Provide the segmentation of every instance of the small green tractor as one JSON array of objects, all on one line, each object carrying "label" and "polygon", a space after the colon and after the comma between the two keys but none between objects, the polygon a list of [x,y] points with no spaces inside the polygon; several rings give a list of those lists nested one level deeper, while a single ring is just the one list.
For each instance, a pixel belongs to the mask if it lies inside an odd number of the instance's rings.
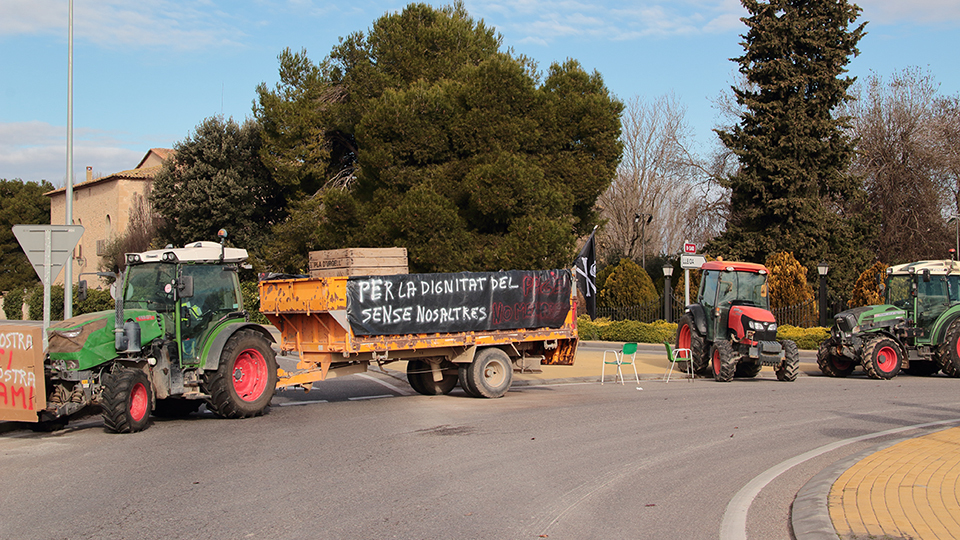
[{"label": "small green tractor", "polygon": [[818,350],[818,365],[826,376],[844,377],[852,373],[857,365],[861,365],[869,378],[890,380],[902,371],[915,375],[930,376],[941,370],[952,378],[960,375],[960,263],[950,260],[935,260],[903,264],[888,268],[885,282],[880,286],[885,298],[883,305],[859,307],[835,315],[830,336],[821,343]]},{"label": "small green tractor", "polygon": [[794,381],[799,374],[799,351],[795,342],[788,340],[777,341],[777,322],[769,307],[769,297],[767,293],[767,268],[758,264],[717,260],[704,263],[697,303],[688,306],[678,323],[676,347],[690,350],[694,371],[702,375],[713,376],[717,381],[726,382],[735,377],[755,378],[764,365],[773,367],[779,381]]},{"label": "small green tractor", "polygon": [[277,365],[270,332],[262,326],[250,323],[242,302],[237,268],[247,259],[247,250],[224,247],[226,233],[221,230],[221,242],[198,242],[182,247],[127,254],[125,273],[117,283],[115,310],[84,314],[51,326],[45,365],[46,408],[39,412],[41,424],[65,424],[69,416],[90,405],[99,406],[107,430],[126,434],[147,428],[151,412],[158,416],[183,416],[196,411],[203,404],[218,417],[239,418],[262,414],[274,394],[277,380]]}]

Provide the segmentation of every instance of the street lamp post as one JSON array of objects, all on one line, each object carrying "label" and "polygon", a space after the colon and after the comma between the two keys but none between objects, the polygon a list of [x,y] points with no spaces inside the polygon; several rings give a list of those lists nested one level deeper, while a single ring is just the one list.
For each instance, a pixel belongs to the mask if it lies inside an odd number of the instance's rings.
[{"label": "street lamp post", "polygon": [[821,327],[827,327],[827,290],[826,277],[829,271],[829,266],[824,260],[817,264],[817,269],[819,276],[819,313],[820,311],[819,323]]},{"label": "street lamp post", "polygon": [[667,323],[672,322],[672,295],[671,278],[673,271],[673,266],[668,262],[663,265],[664,285],[664,291],[663,295],[664,299],[664,318]]},{"label": "street lamp post", "polygon": [[638,223],[641,227],[641,242],[642,262],[642,266],[646,271],[645,260],[645,226],[651,222],[653,215],[646,213],[635,213],[634,220],[634,244],[636,239],[636,226]]},{"label": "street lamp post", "polygon": [[955,225],[956,241],[956,250],[954,253],[955,255],[960,256],[960,214],[954,214],[948,219],[948,223],[952,221]]}]

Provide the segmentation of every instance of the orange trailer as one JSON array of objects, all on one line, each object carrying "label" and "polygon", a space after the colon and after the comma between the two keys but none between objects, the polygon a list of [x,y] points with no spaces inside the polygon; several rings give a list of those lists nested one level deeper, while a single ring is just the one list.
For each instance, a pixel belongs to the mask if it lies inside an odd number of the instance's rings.
[{"label": "orange trailer", "polygon": [[296,372],[279,371],[278,387],[300,386],[309,389],[313,383],[332,377],[365,372],[372,361],[378,364],[406,360],[408,380],[416,392],[429,395],[447,394],[458,384],[473,397],[500,397],[509,389],[514,371],[537,370],[540,365],[573,365],[578,341],[576,322],[576,287],[571,270],[442,274],[404,274],[380,276],[273,279],[259,282],[260,310],[281,333],[280,350],[299,354]]}]

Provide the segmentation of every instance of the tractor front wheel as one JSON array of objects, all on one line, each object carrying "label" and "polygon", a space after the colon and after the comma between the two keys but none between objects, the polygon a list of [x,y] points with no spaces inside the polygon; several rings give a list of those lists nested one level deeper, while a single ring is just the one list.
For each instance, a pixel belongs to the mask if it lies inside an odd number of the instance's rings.
[{"label": "tractor front wheel", "polygon": [[785,358],[775,370],[776,374],[778,380],[790,382],[795,381],[799,372],[799,349],[795,342],[791,340],[782,340],[781,344],[784,350]]},{"label": "tractor front wheel", "polygon": [[875,379],[891,379],[900,373],[902,361],[899,345],[893,339],[886,337],[878,337],[872,339],[865,344],[862,355],[862,364],[868,376]]},{"label": "tractor front wheel", "polygon": [[822,341],[818,349],[817,362],[819,367],[824,375],[832,377],[846,377],[855,370],[855,365],[852,361],[834,353],[832,343],[829,339]]},{"label": "tractor front wheel", "polygon": [[242,418],[260,415],[269,404],[275,392],[277,381],[277,367],[275,354],[266,338],[260,333],[254,330],[241,330],[231,336],[222,352],[217,371],[205,373],[205,386],[209,397],[207,403],[209,409],[218,416],[225,418]]},{"label": "tractor front wheel", "polygon": [[725,340],[715,342],[711,355],[713,372],[715,380],[719,382],[728,382],[733,379],[736,369],[737,361],[739,357],[730,342]]},{"label": "tractor front wheel", "polygon": [[103,375],[103,389],[100,400],[102,416],[106,430],[118,433],[131,433],[141,431],[148,426],[151,406],[153,399],[151,386],[145,372],[139,369],[127,368]]}]

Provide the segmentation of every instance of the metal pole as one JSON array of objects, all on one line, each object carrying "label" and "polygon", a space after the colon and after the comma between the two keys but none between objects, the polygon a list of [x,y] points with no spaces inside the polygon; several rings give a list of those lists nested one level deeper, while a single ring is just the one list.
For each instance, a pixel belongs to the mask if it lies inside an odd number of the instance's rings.
[{"label": "metal pole", "polygon": [[671,308],[672,308],[671,304],[672,296],[671,279],[671,275],[665,275],[664,294],[664,318],[665,322],[670,323],[672,318]]},{"label": "metal pole", "polygon": [[820,319],[819,323],[821,327],[827,327],[827,295],[826,274],[819,274],[819,301]]},{"label": "metal pole", "polygon": [[[73,197],[73,0],[69,0],[68,45],[67,130],[67,170],[65,200],[65,225],[72,225],[73,211],[72,201]],[[73,265],[74,260],[72,255],[65,264],[64,273],[64,319],[72,318],[72,295],[73,289],[72,285]]]}]

